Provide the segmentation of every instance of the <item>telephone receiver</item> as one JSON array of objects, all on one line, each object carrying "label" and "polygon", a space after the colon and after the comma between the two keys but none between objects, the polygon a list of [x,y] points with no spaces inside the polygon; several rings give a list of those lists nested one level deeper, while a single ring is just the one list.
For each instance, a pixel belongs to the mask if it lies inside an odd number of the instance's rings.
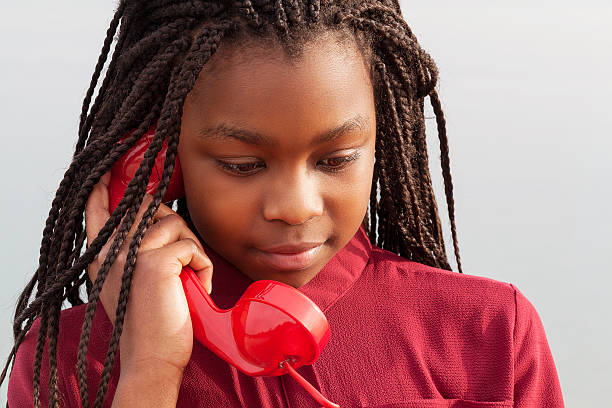
[{"label": "telephone receiver", "polygon": [[[325,316],[316,304],[300,291],[286,284],[271,280],[259,280],[252,283],[232,308],[222,309],[217,307],[193,270],[187,266],[182,269],[180,276],[190,312],[195,339],[233,366],[249,376],[276,376],[288,373],[294,378],[324,407],[340,407],[326,399],[294,369],[315,362],[330,338],[329,324]],[[127,152],[112,166],[109,187],[109,209],[112,213],[121,200],[130,181],[134,176],[154,136],[154,126]],[[168,202],[184,196],[183,180],[178,156],[163,202]],[[161,179],[166,155],[167,139],[156,159],[146,192],[153,195]],[[128,138],[128,133],[119,143]]]}]

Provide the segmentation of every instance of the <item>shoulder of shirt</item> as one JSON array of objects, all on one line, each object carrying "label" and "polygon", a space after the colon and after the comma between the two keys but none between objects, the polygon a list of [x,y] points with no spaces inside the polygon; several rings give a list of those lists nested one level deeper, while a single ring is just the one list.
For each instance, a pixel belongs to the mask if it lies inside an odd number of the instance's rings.
[{"label": "shoulder of shirt", "polygon": [[[17,351],[8,384],[8,399],[18,405],[22,402],[26,401],[31,392],[33,381],[33,364],[35,356],[41,319],[37,317],[25,336]],[[58,346],[58,372],[60,379],[60,389],[62,386],[62,374],[66,368],[67,361],[74,360],[67,355],[76,356],[86,304],[61,310],[59,319]],[[49,363],[48,338],[43,349],[41,368],[41,399],[45,400],[47,391]]]},{"label": "shoulder of shirt", "polygon": [[378,282],[388,282],[396,291],[404,285],[412,287],[418,287],[420,293],[426,293],[428,297],[440,300],[446,299],[453,303],[462,303],[462,307],[481,307],[485,305],[500,305],[513,315],[516,310],[517,297],[523,296],[513,284],[485,277],[466,274],[433,267],[409,260],[386,250],[376,247],[372,247],[371,257],[370,261],[373,265],[373,278]]},{"label": "shoulder of shirt", "polygon": [[[59,343],[74,337],[75,333],[80,334],[87,304],[84,304],[61,310],[59,320],[59,332],[58,343]],[[32,326],[24,339],[24,343],[28,340],[33,340],[35,344],[40,326],[40,317],[37,317]]]}]

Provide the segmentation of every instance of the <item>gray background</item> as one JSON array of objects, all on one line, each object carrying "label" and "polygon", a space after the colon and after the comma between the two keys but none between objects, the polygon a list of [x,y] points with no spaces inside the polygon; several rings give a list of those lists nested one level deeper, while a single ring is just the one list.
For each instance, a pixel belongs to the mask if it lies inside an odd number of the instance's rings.
[{"label": "gray background", "polygon": [[[612,5],[603,1],[570,2],[549,0],[536,2],[460,1],[418,2],[402,2],[404,17],[441,69],[439,88],[448,123],[455,192],[457,225],[465,272],[515,283],[534,305],[542,318],[557,367],[567,406],[593,407],[605,405],[605,390],[609,391],[611,356],[606,345],[612,344],[609,312],[612,305],[608,291],[612,280],[609,259],[612,250],[609,208],[612,197],[610,116],[612,85]],[[4,2],[0,16],[0,117],[2,121],[1,201],[0,256],[4,264],[0,293],[0,353],[3,359],[11,349],[11,316],[18,295],[36,268],[42,231],[54,194],[72,156],[81,104],[115,5],[113,1],[64,1],[52,4],[44,1]],[[433,119],[429,119],[431,158],[439,156]],[[444,204],[437,160],[431,167],[440,203]],[[0,403],[5,404],[6,382],[0,390]]]}]

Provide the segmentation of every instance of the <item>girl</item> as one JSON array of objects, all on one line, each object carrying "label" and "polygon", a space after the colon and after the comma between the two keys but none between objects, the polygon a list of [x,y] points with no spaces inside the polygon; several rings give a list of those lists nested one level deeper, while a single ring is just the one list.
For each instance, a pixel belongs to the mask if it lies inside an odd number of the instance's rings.
[{"label": "girl", "polygon": [[[16,340],[1,379],[11,363],[8,406],[104,406],[313,407],[317,404],[291,377],[248,377],[193,340],[191,321],[179,277],[182,266],[191,265],[219,307],[231,307],[253,280],[272,279],[292,285],[310,297],[326,315],[333,335],[317,362],[297,370],[316,388],[342,407],[563,407],[555,369],[540,319],[529,301],[512,285],[450,272],[428,168],[423,107],[427,96],[436,114],[447,203],[457,267],[461,271],[454,219],[454,210],[445,124],[436,89],[437,69],[402,18],[398,1],[207,1],[120,1],[84,102],[74,158],[59,187],[43,233],[39,267],[17,302],[13,331]],[[115,211],[109,206],[109,169],[150,129],[156,129],[149,151]],[[166,207],[162,200],[177,162],[182,169],[185,196]],[[168,143],[160,189],[150,196],[146,189],[156,155]],[[109,68],[92,105],[92,97],[119,24],[120,28]],[[66,299],[73,307],[60,310]]]}]

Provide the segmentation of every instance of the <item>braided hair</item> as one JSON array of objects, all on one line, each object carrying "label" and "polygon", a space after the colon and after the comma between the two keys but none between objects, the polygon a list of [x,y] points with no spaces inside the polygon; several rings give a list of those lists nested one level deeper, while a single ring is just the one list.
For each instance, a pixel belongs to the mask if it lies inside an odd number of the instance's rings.
[{"label": "braided hair", "polygon": [[[59,405],[57,355],[60,309],[66,300],[73,306],[87,303],[78,352],[77,373],[83,407],[88,407],[86,359],[93,318],[103,284],[133,223],[144,196],[155,159],[165,140],[169,144],[160,186],[141,221],[129,247],[114,325],[94,405],[100,407],[105,397],[122,330],[133,271],[140,242],[161,202],[173,171],[178,145],[183,104],[203,67],[222,43],[276,41],[289,56],[298,56],[305,43],[325,32],[333,32],[344,41],[355,41],[369,65],[374,90],[377,130],[372,188],[367,212],[363,224],[372,244],[414,261],[449,270],[440,220],[430,177],[425,133],[424,100],[428,97],[435,113],[441,152],[442,172],[455,256],[459,273],[461,269],[454,215],[454,205],[445,122],[436,88],[438,71],[431,57],[422,49],[402,16],[398,0],[253,0],[231,1],[169,0],[121,0],[108,30],[82,109],[74,155],[54,198],[43,232],[38,268],[18,299],[13,324],[14,344],[0,378],[2,383],[22,341],[36,319],[40,320],[34,363],[34,405],[40,407],[41,362],[45,343],[48,338],[50,376],[48,401],[53,408]],[[98,181],[126,151],[138,141],[153,124],[157,126],[154,138],[124,196],[96,238],[85,247],[84,211],[87,198]],[[117,234],[94,282],[89,281],[87,268],[118,226]],[[186,203],[184,197],[176,202],[178,213],[191,225]],[[99,80],[114,42],[114,50],[101,85]],[[131,135],[122,142],[117,141],[131,131]]]}]

